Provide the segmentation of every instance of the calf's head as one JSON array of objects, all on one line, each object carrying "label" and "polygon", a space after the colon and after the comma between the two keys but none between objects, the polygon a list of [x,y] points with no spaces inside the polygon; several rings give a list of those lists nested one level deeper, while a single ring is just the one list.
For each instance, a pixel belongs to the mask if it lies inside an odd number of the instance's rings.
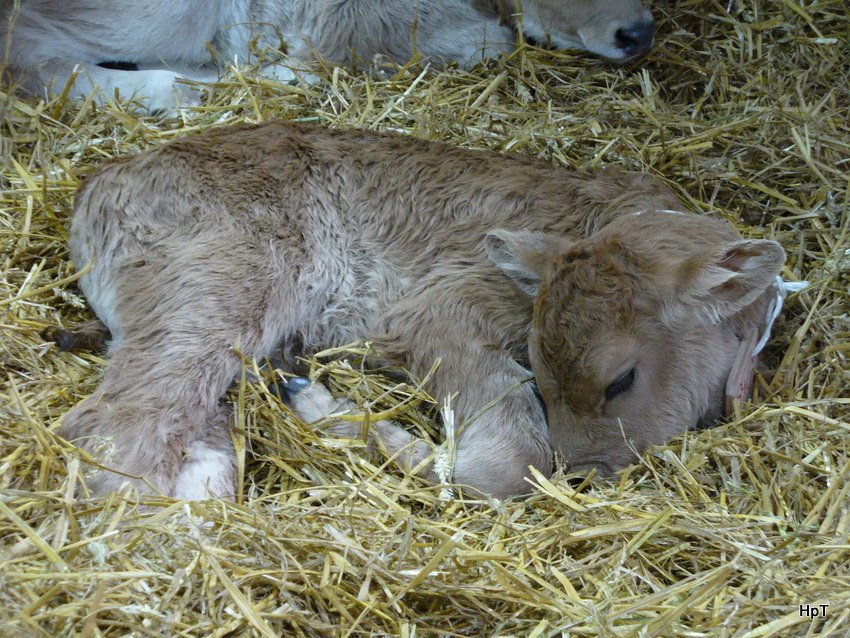
[{"label": "calf's head", "polygon": [[589,238],[575,242],[549,234],[497,230],[488,234],[484,244],[491,259],[533,300],[534,311],[528,344],[531,365],[548,413],[549,432],[553,447],[577,470],[595,468],[607,475],[635,461],[635,453],[723,414],[724,389],[743,333],[762,329],[772,286],[786,256],[779,243],[766,240],[744,240],[724,221],[690,214],[647,212],[618,218]]},{"label": "calf's head", "polygon": [[655,28],[655,23],[651,14],[639,0],[521,0],[507,0],[508,11],[516,11],[521,5],[522,13],[522,30],[529,36],[544,43],[550,41],[554,47],[586,50],[614,61],[625,61],[647,52],[652,46]]}]

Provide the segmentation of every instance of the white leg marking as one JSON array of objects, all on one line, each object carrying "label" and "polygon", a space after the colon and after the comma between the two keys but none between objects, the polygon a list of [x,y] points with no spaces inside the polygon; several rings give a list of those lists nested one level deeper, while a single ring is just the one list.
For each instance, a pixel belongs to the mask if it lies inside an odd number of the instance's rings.
[{"label": "white leg marking", "polygon": [[149,71],[136,71],[135,74],[144,74],[143,78],[137,78],[141,81],[134,93],[140,97],[144,97],[143,101],[150,112],[165,112],[170,114],[180,107],[196,106],[200,104],[200,92],[199,88],[180,82],[184,77],[174,72],[166,70],[151,70]]},{"label": "white leg marking", "polygon": [[322,79],[318,76],[309,72],[304,64],[296,60],[291,59],[283,62],[268,64],[262,67],[259,72],[259,77],[282,84],[296,85],[302,83],[312,86],[319,84]]},{"label": "white leg marking", "polygon": [[182,500],[203,500],[213,497],[232,498],[235,490],[235,460],[230,455],[223,451],[215,449],[200,441],[195,441],[187,447],[187,456],[183,463],[175,485],[173,497]]},{"label": "white leg marking", "polygon": [[293,411],[304,423],[312,423],[332,414],[348,410],[352,407],[348,402],[334,398],[324,385],[317,383],[313,383],[308,387],[296,393],[291,397],[290,402]]},{"label": "white leg marking", "polygon": [[[370,451],[382,449],[388,457],[394,457],[396,462],[404,471],[409,472],[421,465],[435,453],[430,443],[416,437],[389,420],[372,421],[366,448]],[[293,395],[289,403],[296,415],[307,423],[315,422],[330,415],[355,412],[356,406],[349,401],[334,398],[324,386],[314,382],[308,387]],[[323,431],[336,437],[357,439],[361,437],[361,423],[354,421],[344,421],[331,419]],[[425,473],[432,474],[430,467],[425,467]],[[436,480],[432,475],[431,480]]]}]

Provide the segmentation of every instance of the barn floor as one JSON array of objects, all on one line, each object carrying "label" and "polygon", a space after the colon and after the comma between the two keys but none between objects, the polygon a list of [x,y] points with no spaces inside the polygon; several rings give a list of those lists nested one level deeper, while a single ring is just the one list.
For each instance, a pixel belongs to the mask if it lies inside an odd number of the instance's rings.
[{"label": "barn floor", "polygon": [[[660,27],[657,49],[640,64],[618,68],[587,56],[529,50],[468,72],[414,66],[381,80],[345,70],[326,70],[319,86],[277,86],[234,74],[216,86],[198,110],[174,121],[140,117],[126,106],[24,101],[0,92],[0,629],[1,636],[516,636],[669,636],[749,638],[850,635],[850,293],[850,13],[845,0],[655,1]],[[183,503],[151,498],[143,509],[131,493],[100,500],[86,497],[83,474],[88,460],[53,434],[64,412],[94,389],[105,367],[98,355],[60,353],[38,335],[45,326],[90,319],[65,249],[66,227],[77,182],[104,160],[212,126],[273,117],[394,131],[575,166],[610,165],[650,171],[670,181],[693,211],[719,210],[748,236],[776,238],[789,253],[785,279],[812,281],[810,288],[790,298],[765,354],[773,380],[758,382],[756,401],[730,422],[656,447],[612,482],[567,483],[563,474],[535,481],[531,497],[503,502],[462,500],[394,471],[352,444],[326,439],[293,419],[261,383],[244,382],[231,395],[241,478],[239,502]],[[351,346],[341,363],[337,352],[312,360],[312,374],[434,436],[438,408],[423,392],[359,367],[360,346]]]}]

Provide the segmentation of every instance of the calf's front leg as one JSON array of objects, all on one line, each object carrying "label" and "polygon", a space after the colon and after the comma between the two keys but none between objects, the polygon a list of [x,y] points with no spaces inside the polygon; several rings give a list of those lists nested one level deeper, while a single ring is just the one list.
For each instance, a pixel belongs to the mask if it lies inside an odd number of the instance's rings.
[{"label": "calf's front leg", "polygon": [[[359,438],[361,434],[361,427],[359,423],[333,419],[334,414],[350,414],[356,411],[356,407],[349,401],[335,398],[321,383],[311,383],[305,378],[294,378],[283,384],[278,395],[304,423],[315,423],[330,417],[322,429],[336,436]],[[432,482],[437,482],[438,478],[433,469],[434,448],[427,442],[413,435],[388,420],[370,422],[367,444],[369,451],[384,450],[405,472],[411,472],[419,468],[425,477]]]},{"label": "calf's front leg", "polygon": [[436,397],[454,396],[453,405],[458,428],[453,481],[499,498],[527,493],[530,487],[526,480],[531,465],[547,476],[552,472],[552,456],[545,413],[531,382],[532,373],[515,360],[511,350],[521,350],[530,316],[527,300],[518,295],[509,282],[494,270],[472,271],[464,264],[448,264],[438,272],[424,279],[386,313],[384,334],[376,340],[376,346],[416,375],[424,376],[438,358],[443,361],[435,372],[429,391]]},{"label": "calf's front leg", "polygon": [[[492,334],[488,326],[492,314],[485,305],[478,307],[457,300],[470,298],[462,294],[471,281],[441,276],[427,279],[386,314],[386,335],[376,340],[377,349],[419,376],[426,374],[437,358],[443,359],[429,389],[437,398],[452,395],[457,433],[452,482],[472,487],[475,491],[499,497],[507,497],[527,493],[531,488],[526,480],[531,465],[547,476],[552,472],[552,454],[544,409],[531,382],[531,373],[516,361],[506,349],[493,345],[500,342],[500,335]],[[388,421],[371,423],[368,443],[371,448],[383,447],[406,471],[421,466],[420,473],[431,481],[437,480],[433,465],[433,451],[430,445]],[[348,411],[352,405],[333,399],[324,387],[314,385],[292,393],[291,406],[305,422],[312,422],[335,412]],[[359,436],[359,425],[338,421],[330,423],[329,430],[346,436]]]},{"label": "calf's front leg", "polygon": [[445,355],[442,362],[447,374],[435,377],[437,397],[457,391],[455,403],[456,421],[459,427],[453,479],[456,483],[469,485],[481,492],[503,498],[529,492],[529,465],[548,477],[552,470],[552,452],[549,442],[545,414],[530,382],[531,373],[505,353],[480,351],[471,343],[468,352],[455,350]]},{"label": "calf's front leg", "polygon": [[[529,492],[528,467],[533,466],[547,476],[551,471],[551,452],[545,427],[545,418],[533,389],[525,381],[529,373],[514,363],[517,383],[499,384],[500,379],[491,379],[495,402],[493,406],[485,409],[486,401],[480,406],[484,411],[473,418],[470,400],[461,401],[460,412],[455,408],[457,416],[465,414],[465,422],[455,418],[461,428],[457,440],[451,482],[471,487],[477,492],[503,498]],[[360,436],[361,428],[359,423],[332,419],[334,414],[350,414],[357,409],[351,402],[333,397],[325,387],[317,383],[310,384],[306,379],[294,379],[289,382],[283,398],[303,422],[312,423],[329,418],[323,429],[331,434],[355,438]],[[434,465],[435,450],[432,445],[388,420],[370,422],[367,444],[370,451],[383,450],[406,473],[418,469],[420,475],[435,484],[439,480]],[[481,386],[476,379],[475,389],[480,390]],[[499,399],[499,389],[504,396]]]},{"label": "calf's front leg", "polygon": [[200,102],[200,90],[185,81],[210,82],[217,80],[217,71],[206,69],[197,69],[189,75],[184,75],[168,69],[154,68],[139,70],[122,70],[102,67],[92,64],[71,62],[54,58],[40,63],[29,71],[21,85],[30,94],[39,95],[45,88],[52,94],[60,94],[69,82],[73,81],[68,94],[72,99],[83,98],[94,92],[96,103],[104,104],[118,96],[123,99],[138,98],[145,110],[152,113],[174,114],[180,107],[197,106]]}]

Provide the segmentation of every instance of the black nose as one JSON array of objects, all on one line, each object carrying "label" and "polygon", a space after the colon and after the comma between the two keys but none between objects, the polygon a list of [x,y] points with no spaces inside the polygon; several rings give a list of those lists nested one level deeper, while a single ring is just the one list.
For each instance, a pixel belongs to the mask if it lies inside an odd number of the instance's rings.
[{"label": "black nose", "polygon": [[616,45],[628,56],[635,56],[644,53],[650,49],[653,43],[653,39],[655,30],[655,24],[654,19],[631,27],[627,29],[618,29],[615,34]]}]

